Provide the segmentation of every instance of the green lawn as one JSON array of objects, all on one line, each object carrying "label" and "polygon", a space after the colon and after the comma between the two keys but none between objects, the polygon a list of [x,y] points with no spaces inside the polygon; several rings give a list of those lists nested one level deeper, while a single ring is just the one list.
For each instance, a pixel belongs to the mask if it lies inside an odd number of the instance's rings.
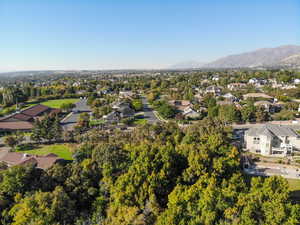
[{"label": "green lawn", "polygon": [[288,181],[291,192],[291,198],[294,202],[299,204],[300,202],[300,179],[287,179],[287,181]]},{"label": "green lawn", "polygon": [[56,108],[61,108],[61,105],[65,103],[75,103],[79,101],[79,99],[77,98],[68,98],[66,99],[58,99],[45,101],[40,103],[41,104],[45,105],[49,107]]},{"label": "green lawn", "polygon": [[101,125],[99,124],[103,124],[106,122],[102,119],[93,119],[91,120],[90,121],[90,125],[92,126]]},{"label": "green lawn", "polygon": [[135,119],[133,123],[136,125],[145,125],[147,122],[147,120],[143,118],[139,119]]},{"label": "green lawn", "polygon": [[289,188],[290,186],[291,191],[298,191],[296,190],[300,191],[300,179],[287,179],[287,180],[289,184]]},{"label": "green lawn", "polygon": [[65,144],[55,144],[51,145],[46,145],[40,146],[34,149],[30,150],[23,150],[19,152],[23,152],[34,155],[46,155],[50,153],[53,153],[64,159],[68,160],[72,160],[72,154],[69,146]]}]

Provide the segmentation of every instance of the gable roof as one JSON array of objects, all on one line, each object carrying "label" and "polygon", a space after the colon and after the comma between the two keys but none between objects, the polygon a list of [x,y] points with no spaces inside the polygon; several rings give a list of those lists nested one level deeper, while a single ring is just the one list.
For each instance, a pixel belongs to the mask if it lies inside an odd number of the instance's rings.
[{"label": "gable roof", "polygon": [[264,93],[248,93],[244,95],[243,96],[244,99],[251,98],[263,98],[270,99],[274,98]]},{"label": "gable roof", "polygon": [[287,126],[276,125],[272,124],[266,124],[261,127],[257,128],[251,128],[246,132],[248,136],[253,136],[266,135],[270,137],[273,136],[283,136],[298,137],[299,135],[291,128]]},{"label": "gable roof", "polygon": [[27,121],[23,121],[9,122],[1,121],[0,124],[0,130],[28,130],[33,129],[33,124]]},{"label": "gable roof", "polygon": [[222,96],[225,98],[235,98],[235,96],[231,93],[227,93]]},{"label": "gable roof", "polygon": [[46,169],[47,169],[53,165],[53,164],[62,159],[60,158],[56,155],[52,153],[45,156],[40,156],[32,155],[24,153],[16,152],[9,152],[1,158],[0,161],[7,163],[10,166],[23,165],[28,163],[32,163],[36,164],[37,168]]},{"label": "gable roof", "polygon": [[256,101],[254,104],[254,106],[267,105],[272,105],[272,103],[268,101]]},{"label": "gable roof", "polygon": [[17,113],[11,116],[13,117],[10,117],[18,120],[27,121],[28,121],[32,119],[32,117],[28,115],[21,113]]},{"label": "gable roof", "polygon": [[7,122],[11,121],[12,122],[14,120],[29,121],[33,118],[32,117],[28,115],[21,113],[13,113],[13,114],[5,116],[5,117],[0,118],[0,122]]},{"label": "gable roof", "polygon": [[26,109],[22,110],[21,113],[29,116],[34,117],[38,116],[45,112],[50,111],[52,108],[49,107],[41,104],[36,104],[38,105],[35,105]]}]

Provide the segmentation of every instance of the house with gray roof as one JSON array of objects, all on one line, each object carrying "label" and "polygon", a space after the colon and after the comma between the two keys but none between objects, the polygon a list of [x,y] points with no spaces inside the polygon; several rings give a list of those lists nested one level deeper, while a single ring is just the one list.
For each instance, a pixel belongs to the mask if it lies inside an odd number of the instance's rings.
[{"label": "house with gray roof", "polygon": [[296,131],[290,127],[281,125],[266,124],[260,127],[251,128],[245,132],[244,139],[246,147],[249,151],[267,156],[283,156],[290,155],[295,150],[300,150],[300,137]]},{"label": "house with gray roof", "polygon": [[120,118],[120,113],[116,111],[113,111],[109,113],[108,114],[103,116],[103,118],[106,122],[111,123],[115,123],[119,122]]}]

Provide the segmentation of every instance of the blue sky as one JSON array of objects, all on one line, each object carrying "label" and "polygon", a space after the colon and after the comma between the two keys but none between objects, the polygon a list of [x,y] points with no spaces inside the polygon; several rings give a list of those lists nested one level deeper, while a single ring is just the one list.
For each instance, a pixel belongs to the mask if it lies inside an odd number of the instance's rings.
[{"label": "blue sky", "polygon": [[94,0],[0,0],[0,71],[22,70],[59,69],[105,69],[140,68],[164,68],[182,61],[196,60],[202,62],[207,62],[229,54],[233,54],[265,47],[273,47],[289,44],[300,44],[300,0],[253,0],[249,1],[225,0],[196,1],[190,0]]}]

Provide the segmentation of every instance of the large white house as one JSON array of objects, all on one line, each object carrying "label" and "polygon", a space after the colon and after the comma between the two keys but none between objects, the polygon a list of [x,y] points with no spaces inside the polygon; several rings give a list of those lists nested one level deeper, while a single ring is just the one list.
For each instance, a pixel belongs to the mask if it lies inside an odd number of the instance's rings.
[{"label": "large white house", "polygon": [[251,128],[245,132],[244,139],[246,145],[246,149],[252,152],[261,154],[267,156],[274,156],[278,155],[285,156],[291,154],[295,150],[300,148],[300,135],[293,129],[287,126],[267,124],[257,128]]}]

